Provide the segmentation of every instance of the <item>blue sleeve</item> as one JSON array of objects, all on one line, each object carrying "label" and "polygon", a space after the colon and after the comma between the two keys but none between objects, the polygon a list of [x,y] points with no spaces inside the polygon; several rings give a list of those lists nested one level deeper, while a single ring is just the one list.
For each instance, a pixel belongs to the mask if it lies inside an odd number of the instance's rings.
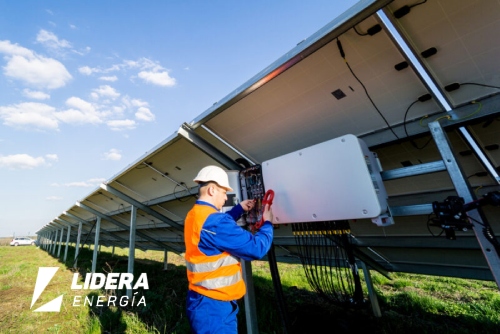
[{"label": "blue sleeve", "polygon": [[237,225],[230,215],[226,214],[217,213],[209,216],[203,227],[200,237],[199,249],[207,255],[215,255],[225,251],[244,260],[255,260],[260,259],[265,256],[270,248],[273,238],[273,227],[271,223],[267,221],[263,224],[260,230],[254,234]]},{"label": "blue sleeve", "polygon": [[236,221],[241,217],[244,212],[243,208],[242,208],[241,204],[240,204],[233,206],[230,210],[225,213],[228,214],[232,217],[234,221]]}]

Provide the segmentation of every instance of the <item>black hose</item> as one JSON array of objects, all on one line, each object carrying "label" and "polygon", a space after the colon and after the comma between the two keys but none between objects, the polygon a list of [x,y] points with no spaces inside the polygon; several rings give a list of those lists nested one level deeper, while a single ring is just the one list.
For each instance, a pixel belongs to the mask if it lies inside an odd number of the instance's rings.
[{"label": "black hose", "polygon": [[274,243],[271,243],[271,246],[267,254],[270,269],[272,280],[278,303],[278,308],[284,328],[284,334],[290,333],[290,327],[287,310],[286,309],[286,305],[282,287],[278,269],[277,264],[275,253]]}]

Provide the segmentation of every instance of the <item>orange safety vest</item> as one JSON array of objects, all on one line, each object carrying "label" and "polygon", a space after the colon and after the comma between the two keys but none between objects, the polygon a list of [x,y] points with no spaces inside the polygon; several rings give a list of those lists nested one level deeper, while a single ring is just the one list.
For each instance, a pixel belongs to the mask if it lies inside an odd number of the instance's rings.
[{"label": "orange safety vest", "polygon": [[198,249],[202,227],[209,215],[219,212],[215,208],[205,205],[195,204],[193,208],[189,211],[185,219],[184,236],[186,249],[185,256],[189,289],[211,298],[218,300],[228,301],[240,299],[246,292],[246,287],[242,275],[241,264],[237,258],[226,252],[216,255],[208,256]]}]

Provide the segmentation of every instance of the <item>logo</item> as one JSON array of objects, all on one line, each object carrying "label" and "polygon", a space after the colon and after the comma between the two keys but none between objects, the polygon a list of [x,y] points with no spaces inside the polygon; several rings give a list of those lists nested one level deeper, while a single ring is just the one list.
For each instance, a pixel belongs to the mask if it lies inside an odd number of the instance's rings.
[{"label": "logo", "polygon": [[[103,306],[107,304],[109,306],[146,306],[145,295],[136,296],[139,292],[133,292],[141,288],[146,290],[150,289],[146,273],[141,273],[134,285],[134,275],[130,273],[110,273],[106,274],[98,273],[87,273],[83,284],[78,284],[79,274],[75,272],[71,285],[71,290],[98,290],[104,288],[107,290],[127,289],[127,295],[124,295],[119,298],[115,295],[99,295],[95,301],[94,295],[90,296],[84,296],[78,295],[74,296],[72,307],[84,306],[89,305]],[[32,309],[34,305],[46,288],[60,267],[39,267],[30,309]],[[37,308],[32,312],[60,312],[63,298],[62,294],[54,299]]]},{"label": "logo", "polygon": [[[52,279],[59,268],[60,267],[39,267],[37,278],[30,308],[31,309]],[[61,295],[56,298],[41,306],[32,312],[60,312],[62,301],[63,295]]]}]

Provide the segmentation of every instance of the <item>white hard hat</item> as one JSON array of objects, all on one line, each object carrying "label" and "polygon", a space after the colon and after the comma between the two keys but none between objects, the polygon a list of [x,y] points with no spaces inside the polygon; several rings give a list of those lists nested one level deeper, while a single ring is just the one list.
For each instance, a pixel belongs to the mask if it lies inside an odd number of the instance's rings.
[{"label": "white hard hat", "polygon": [[231,192],[234,190],[230,187],[227,173],[221,168],[217,166],[210,165],[205,167],[200,170],[198,174],[193,181],[198,183],[202,183],[212,181],[216,183],[221,187],[226,189],[226,190]]}]

